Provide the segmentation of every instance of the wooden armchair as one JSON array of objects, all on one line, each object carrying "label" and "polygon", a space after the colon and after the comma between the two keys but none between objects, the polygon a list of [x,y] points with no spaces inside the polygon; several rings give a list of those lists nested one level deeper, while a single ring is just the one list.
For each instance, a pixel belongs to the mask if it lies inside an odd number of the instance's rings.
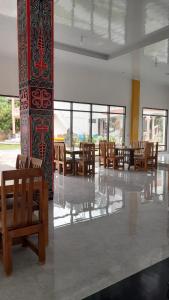
[{"label": "wooden armchair", "polygon": [[95,144],[93,143],[84,143],[80,145],[82,146],[81,147],[82,153],[79,160],[76,161],[76,174],[79,175],[85,176],[90,175],[94,175],[95,173]]},{"label": "wooden armchair", "polygon": [[[38,256],[41,263],[45,263],[45,212],[44,183],[42,169],[27,169],[7,171],[2,171],[1,186],[1,195],[2,209],[0,215],[0,234],[2,238],[2,242],[3,262],[4,268],[6,275],[10,275],[12,271],[12,245],[15,239],[19,238],[24,246],[29,246]],[[35,190],[39,192],[39,210],[34,213],[33,210],[33,196]],[[8,194],[8,183],[9,181],[14,183],[12,188],[10,184],[10,194],[13,193],[12,204],[10,209],[7,208]],[[32,235],[38,235],[38,246],[37,246],[27,239]]]},{"label": "wooden armchair", "polygon": [[144,153],[141,155],[136,155],[134,158],[134,162],[135,170],[143,170],[147,171],[148,170],[152,170],[157,168],[157,164],[158,150],[158,144],[159,143],[155,144],[152,142],[146,142],[145,145]]},{"label": "wooden armchair", "polygon": [[16,169],[23,169],[28,168],[29,164],[29,161],[27,156],[25,155],[19,154],[17,155],[16,164]]},{"label": "wooden armchair", "polygon": [[71,158],[67,158],[66,155],[66,150],[65,143],[55,143],[54,146],[55,152],[55,156],[54,163],[55,161],[56,170],[57,168],[60,175],[62,171],[64,176],[69,173],[72,173],[73,171],[73,162]]},{"label": "wooden armchair", "polygon": [[99,163],[100,167],[102,164],[106,169],[106,156],[107,158],[106,151],[106,145],[107,141],[100,141],[99,144]]},{"label": "wooden armchair", "polygon": [[124,169],[124,150],[121,150],[120,153],[116,152],[115,145],[115,143],[113,142],[109,142],[107,143],[106,144],[106,152],[107,156],[106,161],[106,166],[109,167],[114,167],[112,168],[117,169],[121,168]]}]

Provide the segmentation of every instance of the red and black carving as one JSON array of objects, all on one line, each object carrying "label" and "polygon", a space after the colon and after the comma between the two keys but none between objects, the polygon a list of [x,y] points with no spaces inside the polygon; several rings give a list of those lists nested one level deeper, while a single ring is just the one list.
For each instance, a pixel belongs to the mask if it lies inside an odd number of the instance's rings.
[{"label": "red and black carving", "polygon": [[32,108],[43,109],[52,109],[53,107],[53,98],[52,93],[54,92],[50,89],[40,88],[31,88],[31,106]]},{"label": "red and black carving", "polygon": [[18,45],[19,67],[19,79],[21,118],[21,143],[22,153],[33,156],[42,158],[45,172],[45,176],[48,181],[50,190],[53,190],[53,53],[54,49],[53,44],[53,6],[54,0],[17,0],[18,16]]},{"label": "red and black carving", "polygon": [[[53,18],[52,20],[53,10],[53,1],[30,0],[31,4],[31,11],[30,9],[31,17],[31,72],[31,76],[30,80],[33,81],[47,82],[51,85],[53,81],[53,35],[52,26]],[[51,16],[51,18],[48,17]]]},{"label": "red and black carving", "polygon": [[27,42],[27,35],[26,8],[26,0],[18,0],[17,4],[18,10],[18,46],[19,72],[19,87],[21,88],[27,85],[27,74],[28,70],[27,51],[28,47]]},{"label": "red and black carving", "polygon": [[29,107],[28,91],[26,87],[25,89],[21,89],[20,92],[20,107],[21,111],[27,110]]},{"label": "red and black carving", "polygon": [[48,180],[50,189],[53,189],[52,182],[53,175],[52,172],[53,172],[51,166],[52,165],[53,149],[51,146],[51,133],[53,130],[53,115],[48,115],[40,114],[40,112],[35,114],[32,113],[31,118],[31,128],[32,134],[31,132],[32,140],[32,155],[39,158],[43,160],[44,164],[43,166],[45,171],[45,176]]}]

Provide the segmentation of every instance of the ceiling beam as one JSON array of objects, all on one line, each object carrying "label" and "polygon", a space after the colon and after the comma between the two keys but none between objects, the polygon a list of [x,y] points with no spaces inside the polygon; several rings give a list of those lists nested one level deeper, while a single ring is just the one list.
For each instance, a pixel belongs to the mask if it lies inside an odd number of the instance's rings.
[{"label": "ceiling beam", "polygon": [[112,59],[129,53],[135,50],[148,46],[166,39],[169,39],[169,26],[167,26],[161,29],[146,35],[139,41],[128,46],[129,47],[124,47],[119,50],[115,52],[111,52],[113,53],[109,55],[109,59]]},{"label": "ceiling beam", "polygon": [[82,55],[91,57],[103,60],[108,60],[109,58],[109,56],[107,54],[101,53],[94,51],[85,49],[80,47],[72,46],[71,45],[58,42],[56,42],[54,43],[54,47],[55,49],[59,49],[61,50],[70,52]]}]

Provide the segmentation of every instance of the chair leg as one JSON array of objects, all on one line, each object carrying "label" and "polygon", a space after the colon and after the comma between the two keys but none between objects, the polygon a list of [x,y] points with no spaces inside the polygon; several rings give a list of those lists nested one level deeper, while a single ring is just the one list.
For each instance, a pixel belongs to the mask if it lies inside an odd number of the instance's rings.
[{"label": "chair leg", "polygon": [[3,248],[3,260],[4,270],[7,276],[11,275],[12,271],[12,252],[11,254],[12,248],[11,250],[12,245],[12,241],[10,237],[7,237],[7,238],[3,236],[2,238]]},{"label": "chair leg", "polygon": [[45,236],[44,231],[42,228],[39,233],[39,242],[38,240],[39,247],[38,252],[39,250],[39,262],[42,264],[44,264],[46,259],[45,248]]},{"label": "chair leg", "polygon": [[65,164],[61,167],[63,167],[63,175],[66,176],[66,164]]}]

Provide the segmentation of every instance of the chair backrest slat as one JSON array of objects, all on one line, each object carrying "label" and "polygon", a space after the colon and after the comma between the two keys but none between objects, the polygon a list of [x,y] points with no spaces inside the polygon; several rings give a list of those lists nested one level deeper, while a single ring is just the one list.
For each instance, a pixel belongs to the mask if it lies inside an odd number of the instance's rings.
[{"label": "chair backrest slat", "polygon": [[28,168],[29,162],[28,161],[28,157],[24,155],[20,154],[17,155],[16,164],[16,169],[23,169]]},{"label": "chair backrest slat", "polygon": [[81,145],[82,155],[82,159],[86,161],[95,161],[95,144],[93,143],[82,143]]},{"label": "chair backrest slat", "polygon": [[30,168],[41,168],[42,166],[43,161],[41,159],[33,157],[31,157],[30,160]]},{"label": "chair backrest slat", "polygon": [[111,158],[115,156],[116,155],[115,144],[114,142],[109,142],[107,143],[106,144],[106,153],[108,158]]},{"label": "chair backrest slat", "polygon": [[[3,228],[16,228],[30,225],[34,223],[33,216],[34,193],[38,191],[39,195],[39,209],[41,209],[40,207],[43,202],[43,194],[42,190],[43,182],[43,173],[41,168],[36,168],[32,169],[30,168],[28,169],[17,170],[7,171],[3,171],[2,174],[2,189],[1,187],[2,215],[4,216],[3,221]],[[6,192],[8,183],[8,181],[13,181],[13,185],[9,194],[12,195],[12,203],[10,209],[11,210],[7,210],[7,204],[8,196]],[[37,218],[36,223],[40,222],[40,218]],[[10,219],[9,216],[9,211],[10,213]]]}]

